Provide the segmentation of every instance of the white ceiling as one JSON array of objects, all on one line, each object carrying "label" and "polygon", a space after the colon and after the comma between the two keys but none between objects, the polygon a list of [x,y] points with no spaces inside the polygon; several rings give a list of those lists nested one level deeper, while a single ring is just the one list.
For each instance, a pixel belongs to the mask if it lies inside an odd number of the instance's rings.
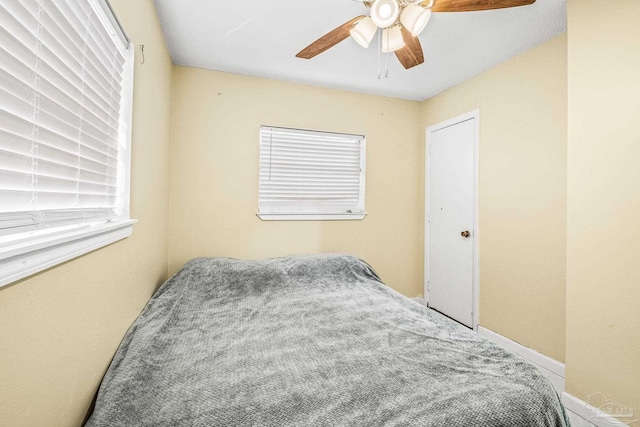
[{"label": "white ceiling", "polygon": [[376,40],[365,50],[350,38],[311,60],[298,59],[294,55],[322,35],[358,15],[368,15],[368,9],[358,1],[342,0],[155,0],[167,43],[174,63],[188,66],[399,98],[422,101],[543,42],[566,30],[566,0],[540,0],[529,6],[491,11],[458,13],[434,13],[427,27],[420,37],[426,62],[408,71],[403,68],[393,54],[382,54],[383,75],[388,60],[389,77],[378,79],[378,57]]}]

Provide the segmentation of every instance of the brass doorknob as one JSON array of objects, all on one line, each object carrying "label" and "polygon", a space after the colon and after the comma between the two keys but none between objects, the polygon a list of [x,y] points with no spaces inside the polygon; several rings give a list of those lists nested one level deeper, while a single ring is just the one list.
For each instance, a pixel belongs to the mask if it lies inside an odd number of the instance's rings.
[{"label": "brass doorknob", "polygon": [[470,236],[470,232],[468,231],[462,231],[461,234],[462,237],[467,238]]}]

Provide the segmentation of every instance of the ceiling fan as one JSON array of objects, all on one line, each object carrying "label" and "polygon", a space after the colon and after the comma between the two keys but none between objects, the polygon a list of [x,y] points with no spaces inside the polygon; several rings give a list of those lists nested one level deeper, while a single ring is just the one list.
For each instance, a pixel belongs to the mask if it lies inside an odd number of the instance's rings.
[{"label": "ceiling fan", "polygon": [[382,52],[394,52],[405,69],[409,69],[424,62],[423,52],[418,36],[426,26],[432,12],[464,12],[489,10],[522,6],[532,4],[536,0],[356,0],[361,2],[370,9],[370,16],[361,15],[354,18],[326,34],[295,55],[299,58],[310,59],[331,48],[350,36],[363,47],[367,48],[379,29],[381,30],[380,40]]}]

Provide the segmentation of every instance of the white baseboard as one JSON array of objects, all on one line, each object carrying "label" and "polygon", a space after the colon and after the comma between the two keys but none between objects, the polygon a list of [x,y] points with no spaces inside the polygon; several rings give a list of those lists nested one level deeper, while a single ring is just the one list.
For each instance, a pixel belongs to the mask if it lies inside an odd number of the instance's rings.
[{"label": "white baseboard", "polygon": [[559,395],[563,394],[565,387],[565,365],[530,348],[524,346],[503,336],[481,326],[478,326],[478,333],[479,335],[497,344],[518,355],[538,368],[545,377],[549,379]]},{"label": "white baseboard", "polygon": [[[569,394],[564,391],[565,381],[565,365],[534,350],[520,344],[481,326],[478,326],[478,334],[516,354],[528,361],[538,368],[544,376],[548,378],[560,396],[571,422],[573,427],[628,427],[630,426],[609,414]],[[636,417],[628,420],[629,423],[638,421]]]},{"label": "white baseboard", "polygon": [[[569,415],[575,414],[585,421],[587,424],[581,423],[581,421],[573,423],[573,418],[572,418],[573,427],[589,427],[593,426],[600,427],[629,427],[629,424],[627,424],[607,413],[574,396],[564,392],[562,395],[562,401]],[[637,417],[629,417],[628,421],[629,423],[638,421]]]}]

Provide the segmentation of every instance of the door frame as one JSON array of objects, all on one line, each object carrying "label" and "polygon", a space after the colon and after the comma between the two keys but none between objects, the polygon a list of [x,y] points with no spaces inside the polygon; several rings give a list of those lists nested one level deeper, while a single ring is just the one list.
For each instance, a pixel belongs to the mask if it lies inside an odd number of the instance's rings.
[{"label": "door frame", "polygon": [[477,109],[431,126],[426,129],[425,164],[425,211],[424,226],[425,232],[424,239],[424,296],[425,304],[429,307],[429,235],[430,223],[429,219],[430,209],[430,197],[429,193],[430,177],[430,137],[432,133],[468,120],[475,120],[474,124],[475,130],[474,134],[473,161],[474,166],[473,201],[473,234],[474,241],[473,245],[472,276],[472,320],[473,330],[477,332],[479,321],[479,237],[478,214],[478,193],[479,171],[479,130],[480,110]]}]

